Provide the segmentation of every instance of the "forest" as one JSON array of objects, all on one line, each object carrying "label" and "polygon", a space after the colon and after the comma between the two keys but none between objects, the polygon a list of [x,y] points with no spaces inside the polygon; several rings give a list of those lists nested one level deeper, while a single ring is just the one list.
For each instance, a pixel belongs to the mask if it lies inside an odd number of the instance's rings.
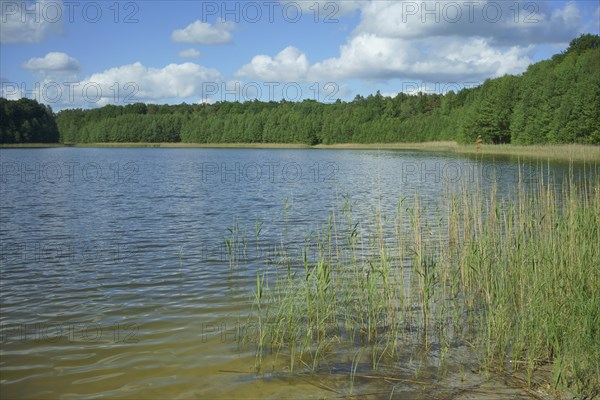
[{"label": "forest", "polygon": [[50,108],[27,99],[12,101],[0,99],[0,143],[52,142],[69,143],[132,142],[233,143],[299,143],[310,144],[418,142],[452,140],[462,143],[474,143],[479,136],[484,143],[536,144],[541,143],[569,143],[600,144],[600,36],[587,34],[573,40],[567,50],[549,59],[530,65],[525,73],[518,76],[509,75],[487,80],[480,86],[442,94],[399,94],[394,97],[384,97],[379,92],[365,97],[358,95],[350,102],[321,103],[313,100],[269,102],[254,101],[242,102],[218,102],[214,104],[195,104],[163,105],[136,103],[123,106],[111,105],[93,109],[67,109],[54,114]]},{"label": "forest", "polygon": [[37,101],[25,98],[14,101],[10,101],[0,97],[0,143],[54,143],[59,142],[60,137],[54,113],[50,107],[38,103]]}]

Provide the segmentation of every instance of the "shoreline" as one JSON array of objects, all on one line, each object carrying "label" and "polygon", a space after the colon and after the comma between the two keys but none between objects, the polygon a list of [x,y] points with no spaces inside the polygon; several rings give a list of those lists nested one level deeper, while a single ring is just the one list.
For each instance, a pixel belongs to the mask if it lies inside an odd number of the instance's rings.
[{"label": "shoreline", "polygon": [[600,161],[600,146],[575,144],[545,145],[530,145],[526,146],[506,144],[502,145],[481,145],[479,150],[473,145],[462,145],[455,142],[448,141],[444,142],[398,143],[385,143],[357,144],[353,143],[325,145],[321,144],[312,146],[304,144],[284,143],[152,143],[145,142],[133,143],[82,143],[76,144],[46,143],[0,144],[0,149],[9,148],[51,148],[74,147],[107,148],[225,148],[248,149],[322,149],[345,150],[399,150],[448,152],[460,154],[509,156],[518,157],[571,161]]}]

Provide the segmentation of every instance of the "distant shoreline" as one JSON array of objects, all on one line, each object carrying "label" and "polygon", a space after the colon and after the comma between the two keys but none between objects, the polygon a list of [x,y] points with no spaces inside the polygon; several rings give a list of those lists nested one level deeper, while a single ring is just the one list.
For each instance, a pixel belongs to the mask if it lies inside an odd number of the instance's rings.
[{"label": "distant shoreline", "polygon": [[328,149],[351,150],[413,150],[451,152],[461,154],[503,155],[521,157],[546,159],[600,162],[600,146],[575,144],[545,145],[532,145],[528,146],[512,145],[481,145],[479,150],[473,145],[461,145],[454,142],[449,141],[445,142],[397,143],[384,143],[362,144],[353,143],[326,145],[321,144],[313,146],[304,144],[284,143],[151,143],[144,142],[134,143],[81,143],[77,144],[45,143],[0,144],[0,149],[7,148],[50,148],[73,147],[115,148],[228,148],[251,149]]}]

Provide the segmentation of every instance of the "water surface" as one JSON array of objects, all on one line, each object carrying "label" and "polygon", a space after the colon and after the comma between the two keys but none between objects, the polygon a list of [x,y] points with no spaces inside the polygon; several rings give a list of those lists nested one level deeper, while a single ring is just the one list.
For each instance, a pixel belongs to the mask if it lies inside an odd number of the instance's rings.
[{"label": "water surface", "polygon": [[[540,177],[536,163],[520,167],[513,159],[501,157],[478,160],[453,154],[378,150],[134,149],[54,148],[47,149],[0,149],[1,172],[0,231],[0,288],[1,316],[0,382],[3,398],[180,398],[211,397],[278,398],[339,397],[334,387],[347,385],[347,378],[279,374],[253,375],[254,355],[252,349],[238,345],[238,329],[251,309],[256,269],[281,256],[279,250],[283,244],[290,258],[298,255],[309,234],[317,232],[333,210],[350,204],[355,221],[367,221],[377,212],[392,216],[402,198],[409,203],[418,191],[431,218],[436,215],[435,202],[452,184],[472,184],[474,167],[488,176],[480,190],[489,191],[495,179],[499,195],[510,195],[519,177],[533,185]],[[442,386],[435,372],[422,375],[432,386],[406,384],[395,392],[397,396],[423,398],[459,388],[461,383],[446,381]],[[238,267],[232,273],[225,240],[236,234],[246,239],[246,251],[236,255]],[[361,381],[354,390],[377,397],[390,398],[379,382]],[[562,179],[569,167],[563,163],[543,163],[544,175]],[[471,385],[485,385],[482,377],[465,371]],[[522,396],[521,392],[503,386],[506,396]],[[260,239],[255,241],[255,224],[261,226]]]}]

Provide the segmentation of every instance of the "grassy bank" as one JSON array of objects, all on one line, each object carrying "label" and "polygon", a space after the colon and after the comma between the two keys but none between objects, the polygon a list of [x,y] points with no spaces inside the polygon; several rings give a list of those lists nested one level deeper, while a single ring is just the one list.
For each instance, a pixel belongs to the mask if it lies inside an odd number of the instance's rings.
[{"label": "grassy bank", "polygon": [[323,145],[313,146],[317,148],[352,149],[380,149],[413,150],[431,151],[452,152],[463,154],[501,155],[531,158],[582,161],[594,162],[595,161],[600,161],[600,146],[572,144],[556,145],[540,145],[522,146],[506,144],[504,145],[482,145],[478,148],[474,145],[462,145],[455,142],[425,142],[423,143],[402,143],[380,144],[353,144]]},{"label": "grassy bank", "polygon": [[346,368],[351,373],[366,358],[374,375],[393,376],[399,365],[413,365],[419,357],[434,359],[441,373],[452,366],[454,355],[466,346],[475,354],[481,371],[522,377],[524,384],[557,395],[570,393],[582,399],[600,395],[600,199],[600,176],[597,170],[592,180],[580,182],[568,179],[561,188],[545,181],[530,187],[520,183],[514,193],[498,195],[494,187],[470,186],[448,188],[435,207],[424,208],[419,193],[400,201],[393,218],[376,212],[371,221],[354,221],[351,203],[346,203],[323,224],[312,246],[307,246],[302,258],[280,266],[264,265],[257,272],[252,321],[257,328],[246,338],[257,347],[257,367],[269,370],[275,367],[263,364],[270,355],[288,360],[288,371],[311,371]]},{"label": "grassy bank", "polygon": [[75,147],[114,148],[258,148],[262,149],[275,148],[292,148],[290,149],[300,148],[307,149],[313,147],[305,144],[269,143],[183,143],[179,142],[175,143],[168,142],[162,143],[136,142],[127,143],[125,142],[112,142],[108,143],[70,143],[66,144],[48,143],[0,144],[0,148],[35,148],[58,147]]},{"label": "grassy bank", "polygon": [[5,148],[52,148],[69,147],[65,145],[58,143],[20,143],[16,144],[0,144],[0,149]]},{"label": "grassy bank", "polygon": [[590,162],[600,161],[600,146],[571,144],[563,145],[536,145],[528,146],[506,145],[482,145],[478,148],[474,145],[461,145],[454,142],[395,143],[353,144],[320,145],[310,146],[305,144],[283,143],[143,143],[116,143],[46,144],[42,143],[14,144],[1,144],[0,148],[25,148],[48,147],[106,147],[111,148],[116,147],[191,148],[244,148],[307,149],[311,148],[320,149],[348,149],[411,150],[430,151],[453,152],[463,154],[503,155],[526,158],[584,161]]}]

